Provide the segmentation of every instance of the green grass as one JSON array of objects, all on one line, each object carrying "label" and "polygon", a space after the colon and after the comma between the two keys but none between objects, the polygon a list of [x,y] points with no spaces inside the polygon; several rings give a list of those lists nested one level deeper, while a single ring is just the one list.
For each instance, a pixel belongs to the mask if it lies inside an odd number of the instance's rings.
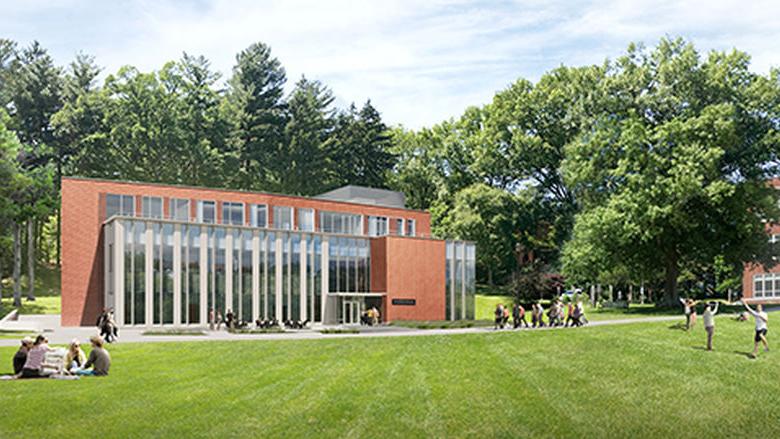
[{"label": "green grass", "polygon": [[[22,307],[19,309],[21,314],[59,314],[61,310],[61,300],[60,296],[42,296],[40,297],[36,297],[36,301],[27,301],[23,296],[22,301]],[[13,309],[13,299],[9,297],[3,297],[1,301],[2,306],[0,306],[2,317]]]},{"label": "green grass", "polygon": [[0,330],[0,339],[16,339],[20,340],[26,336],[31,336],[29,337],[34,338],[35,334],[28,332],[23,331],[5,330]]},{"label": "green grass", "polygon": [[174,328],[169,329],[163,329],[147,330],[142,333],[143,336],[203,336],[207,335],[205,331],[198,329]]},{"label": "green grass", "polygon": [[[85,429],[84,425],[105,426],[113,437],[564,437],[779,437],[780,353],[773,351],[752,361],[744,355],[752,346],[753,324],[718,318],[714,353],[701,350],[705,334],[701,326],[691,333],[670,328],[669,322],[547,331],[513,331],[441,336],[357,338],[349,339],[121,344],[109,346],[114,362],[110,377],[70,381],[38,380],[3,382],[0,403],[3,408],[0,437],[63,437]],[[14,348],[0,348],[0,372],[8,372]]]},{"label": "green grass", "polygon": [[396,321],[391,324],[394,326],[405,327],[419,329],[449,329],[460,328],[483,327],[493,326],[493,322],[489,320],[457,320],[453,321]]}]

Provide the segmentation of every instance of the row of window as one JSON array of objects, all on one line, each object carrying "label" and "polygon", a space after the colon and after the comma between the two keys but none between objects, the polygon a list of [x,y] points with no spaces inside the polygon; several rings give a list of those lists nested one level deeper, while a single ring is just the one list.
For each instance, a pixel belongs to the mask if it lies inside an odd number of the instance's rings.
[{"label": "row of window", "polygon": [[[315,231],[314,208],[296,208],[285,206],[273,206],[273,221],[272,228],[282,230]],[[320,228],[321,232],[355,235],[364,235],[362,215],[356,214],[320,211]],[[126,195],[106,194],[106,219],[116,215],[125,216],[135,216],[135,203],[134,196]],[[239,202],[222,202],[222,223],[232,225],[245,225],[244,204]],[[216,224],[216,201],[197,200],[195,222],[209,224]],[[143,196],[141,217],[163,219],[163,197]],[[190,222],[190,199],[170,198],[169,203],[170,219]],[[268,227],[268,206],[264,204],[251,204],[249,225],[253,227]],[[381,236],[389,234],[388,217],[368,216],[368,236]],[[394,218],[396,235],[416,236],[416,225],[413,219]]]},{"label": "row of window", "polygon": [[758,298],[761,297],[780,297],[780,273],[767,273],[765,274],[757,274],[753,276],[754,288],[754,297]]}]

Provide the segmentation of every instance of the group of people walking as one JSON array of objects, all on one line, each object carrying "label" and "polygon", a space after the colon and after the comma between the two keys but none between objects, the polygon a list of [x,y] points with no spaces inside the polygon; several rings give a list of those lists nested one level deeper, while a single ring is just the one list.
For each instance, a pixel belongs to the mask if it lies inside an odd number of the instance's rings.
[{"label": "group of people walking", "polygon": [[[570,327],[581,326],[587,323],[582,302],[564,304],[559,298],[551,303],[550,307],[546,312],[543,306],[540,302],[536,302],[531,305],[531,324],[529,325],[526,315],[526,310],[524,306],[517,303],[513,305],[511,313],[513,322],[513,329],[525,327],[527,328],[550,327]],[[495,329],[502,329],[508,325],[510,313],[509,308],[499,303],[494,311],[495,319]],[[545,323],[545,314],[548,320]]]},{"label": "group of people walking", "polygon": [[66,353],[61,360],[62,364],[47,364],[47,355],[56,350],[50,347],[47,338],[42,334],[37,336],[34,340],[29,337],[22,338],[20,347],[13,357],[13,365],[14,375],[10,377],[23,379],[32,378],[44,378],[60,376],[103,376],[108,375],[111,363],[111,356],[104,347],[104,339],[98,335],[90,338],[92,348],[88,357],[81,348],[79,340],[75,339],[71,342]]},{"label": "group of people walking", "polygon": [[[760,346],[763,345],[765,351],[769,351],[768,341],[766,337],[768,330],[768,315],[763,309],[762,304],[757,304],[755,310],[751,308],[747,302],[742,301],[746,311],[738,316],[738,320],[744,321],[751,315],[754,319],[755,325],[754,346],[750,358],[757,358]],[[711,301],[705,304],[705,308],[702,316],[705,331],[707,336],[706,345],[708,350],[713,350],[713,339],[715,331],[715,314],[717,314],[719,306],[718,302]],[[685,329],[688,331],[692,330],[695,326],[697,318],[697,312],[696,305],[700,302],[689,299],[681,299],[680,300],[683,306],[684,312],[686,319]]]}]

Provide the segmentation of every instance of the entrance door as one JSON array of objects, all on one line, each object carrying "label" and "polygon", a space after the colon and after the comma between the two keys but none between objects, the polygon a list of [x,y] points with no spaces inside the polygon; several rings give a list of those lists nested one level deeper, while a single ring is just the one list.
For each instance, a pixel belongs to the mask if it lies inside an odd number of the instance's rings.
[{"label": "entrance door", "polygon": [[343,324],[359,324],[360,320],[361,309],[360,302],[356,300],[343,300],[342,311]]}]

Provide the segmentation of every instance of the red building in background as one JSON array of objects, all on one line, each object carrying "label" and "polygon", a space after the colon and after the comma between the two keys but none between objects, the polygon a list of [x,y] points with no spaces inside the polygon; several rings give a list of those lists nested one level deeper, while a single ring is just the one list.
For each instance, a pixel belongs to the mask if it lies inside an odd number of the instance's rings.
[{"label": "red building in background", "polygon": [[[780,264],[775,265],[774,267],[768,268],[760,264],[746,264],[743,272],[742,285],[743,298],[747,299],[751,302],[772,303],[780,303]],[[766,229],[770,242],[780,242],[780,224],[768,223]],[[772,186],[777,190],[780,190],[780,179],[776,178],[771,181]]]},{"label": "red building in background", "polygon": [[79,178],[62,178],[62,325],[93,325],[102,308],[114,308],[117,322],[122,326],[205,325],[212,310],[222,315],[231,310],[239,320],[296,320],[327,324],[354,324],[364,310],[373,306],[380,310],[383,321],[465,319],[474,319],[474,273],[475,249],[472,243],[432,239],[429,212],[405,209],[403,193],[350,185],[312,198],[254,192]]}]

